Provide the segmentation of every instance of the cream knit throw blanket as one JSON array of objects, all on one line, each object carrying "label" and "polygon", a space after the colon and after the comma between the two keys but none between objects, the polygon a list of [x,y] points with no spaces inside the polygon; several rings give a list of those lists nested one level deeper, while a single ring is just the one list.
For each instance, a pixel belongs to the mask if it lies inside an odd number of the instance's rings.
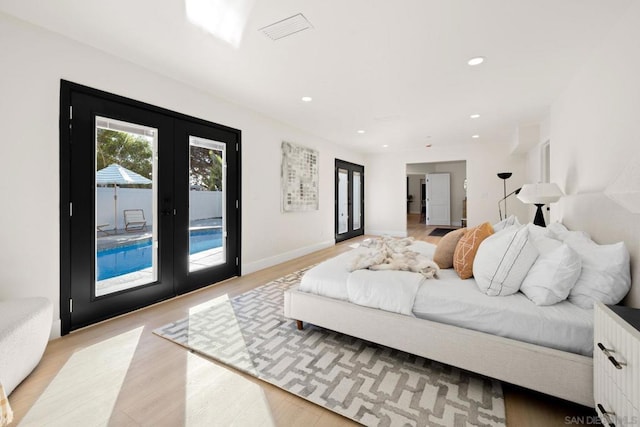
[{"label": "cream knit throw blanket", "polygon": [[414,243],[413,237],[404,238],[382,237],[381,238],[365,239],[360,246],[369,248],[367,252],[362,253],[358,255],[351,261],[347,267],[350,272],[362,269],[367,269],[376,271],[387,270],[409,271],[422,274],[427,279],[437,278],[439,271],[439,266],[431,259],[417,252],[410,250],[410,245]]}]

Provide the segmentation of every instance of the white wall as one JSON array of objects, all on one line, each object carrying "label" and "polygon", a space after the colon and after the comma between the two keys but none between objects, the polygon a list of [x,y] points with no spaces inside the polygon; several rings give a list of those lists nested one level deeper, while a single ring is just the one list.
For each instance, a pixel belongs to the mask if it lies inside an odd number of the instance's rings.
[{"label": "white wall", "polygon": [[[508,141],[498,142],[475,142],[445,147],[434,146],[427,150],[410,151],[391,153],[372,154],[367,156],[366,216],[367,216],[366,230],[367,234],[386,234],[398,236],[406,236],[406,213],[405,192],[397,190],[406,187],[407,164],[459,161],[466,160],[466,171],[468,182],[467,198],[468,226],[474,226],[486,221],[497,222],[499,218],[497,202],[503,197],[503,184],[496,174],[503,171],[510,171],[514,175],[507,181],[507,188],[512,190],[519,187],[526,182],[526,164],[524,156],[508,154]],[[512,196],[509,200],[509,214],[516,214],[521,221],[531,221],[526,214],[526,207]]]},{"label": "white wall", "polygon": [[407,194],[412,196],[412,201],[409,205],[409,213],[418,214],[420,213],[421,203],[421,180],[424,180],[425,174],[408,174],[408,183]]},{"label": "white wall", "polygon": [[618,175],[623,167],[631,164],[640,169],[640,121],[638,117],[640,111],[640,3],[635,2],[621,20],[615,25],[609,36],[604,38],[570,84],[551,108],[551,180],[559,184],[568,196],[559,201],[557,211],[552,211],[552,219],[561,220],[571,228],[586,230],[600,243],[609,243],[624,240],[632,256],[632,276],[634,280],[634,290],[627,300],[629,304],[640,308],[640,215],[634,215],[623,209],[603,195],[603,191]]},{"label": "white wall", "polygon": [[[527,170],[526,174],[527,178],[526,183],[533,183],[544,182],[542,174],[542,169],[543,145],[551,142],[550,127],[550,117],[546,116],[538,125],[538,141],[526,152],[526,166]],[[543,207],[543,211],[544,217],[547,224],[551,221],[551,217],[550,213],[558,204],[554,203]],[[528,214],[532,219],[535,215],[536,211],[535,205],[529,205],[528,210]]]},{"label": "white wall", "polygon": [[[54,303],[54,331],[59,331],[59,159],[59,134],[58,127],[60,78],[64,79],[242,130],[242,272],[246,273],[333,244],[334,229],[333,205],[334,157],[361,164],[364,159],[359,155],[248,110],[213,97],[197,89],[68,39],[0,14],[0,51],[3,57],[0,72],[0,115],[2,122],[0,185],[3,207],[0,214],[0,299],[43,295]],[[282,214],[280,207],[280,145],[283,139],[320,150],[320,209],[316,212]]]}]

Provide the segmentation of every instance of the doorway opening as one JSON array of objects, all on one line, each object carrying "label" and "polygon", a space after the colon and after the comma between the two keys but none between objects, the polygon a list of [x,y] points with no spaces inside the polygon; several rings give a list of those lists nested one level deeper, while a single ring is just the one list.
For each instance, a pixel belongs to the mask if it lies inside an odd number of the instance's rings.
[{"label": "doorway opening", "polygon": [[[424,163],[411,163],[406,165],[407,186],[406,190],[407,198],[407,226],[408,232],[417,233],[423,232],[427,234],[437,227],[454,228],[466,226],[466,182],[467,176],[465,160],[455,161]],[[429,182],[429,175],[436,179]],[[430,190],[429,184],[431,184],[431,195]],[[445,182],[448,177],[448,184]]]}]

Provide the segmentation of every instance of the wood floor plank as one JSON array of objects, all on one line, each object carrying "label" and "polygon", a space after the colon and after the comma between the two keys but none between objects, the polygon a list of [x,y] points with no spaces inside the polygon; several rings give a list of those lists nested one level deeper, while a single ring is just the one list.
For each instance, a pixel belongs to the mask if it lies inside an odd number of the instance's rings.
[{"label": "wood floor plank", "polygon": [[[266,269],[221,283],[72,333],[49,343],[42,361],[33,372],[9,397],[15,416],[14,425],[76,425],[151,426],[207,425],[268,426],[349,426],[358,424],[303,399],[226,366],[193,353],[152,333],[155,328],[187,316],[190,310],[215,298],[235,296],[282,276],[349,250],[349,245],[361,241],[363,236]],[[578,425],[593,419],[591,409],[509,385],[504,385],[508,426],[531,426]],[[408,215],[407,233],[415,238],[435,243],[441,238],[428,235],[433,228],[418,223],[419,215]]]}]

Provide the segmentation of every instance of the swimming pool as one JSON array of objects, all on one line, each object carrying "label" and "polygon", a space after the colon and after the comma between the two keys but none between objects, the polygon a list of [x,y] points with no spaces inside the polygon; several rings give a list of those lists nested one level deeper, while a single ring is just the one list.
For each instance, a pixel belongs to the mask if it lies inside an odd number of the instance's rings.
[{"label": "swimming pool", "polygon": [[[97,281],[103,280],[151,267],[152,259],[152,254],[151,237],[144,240],[127,245],[98,251],[97,256]],[[222,232],[220,228],[213,229],[195,230],[190,232],[190,255],[222,246]]]}]

